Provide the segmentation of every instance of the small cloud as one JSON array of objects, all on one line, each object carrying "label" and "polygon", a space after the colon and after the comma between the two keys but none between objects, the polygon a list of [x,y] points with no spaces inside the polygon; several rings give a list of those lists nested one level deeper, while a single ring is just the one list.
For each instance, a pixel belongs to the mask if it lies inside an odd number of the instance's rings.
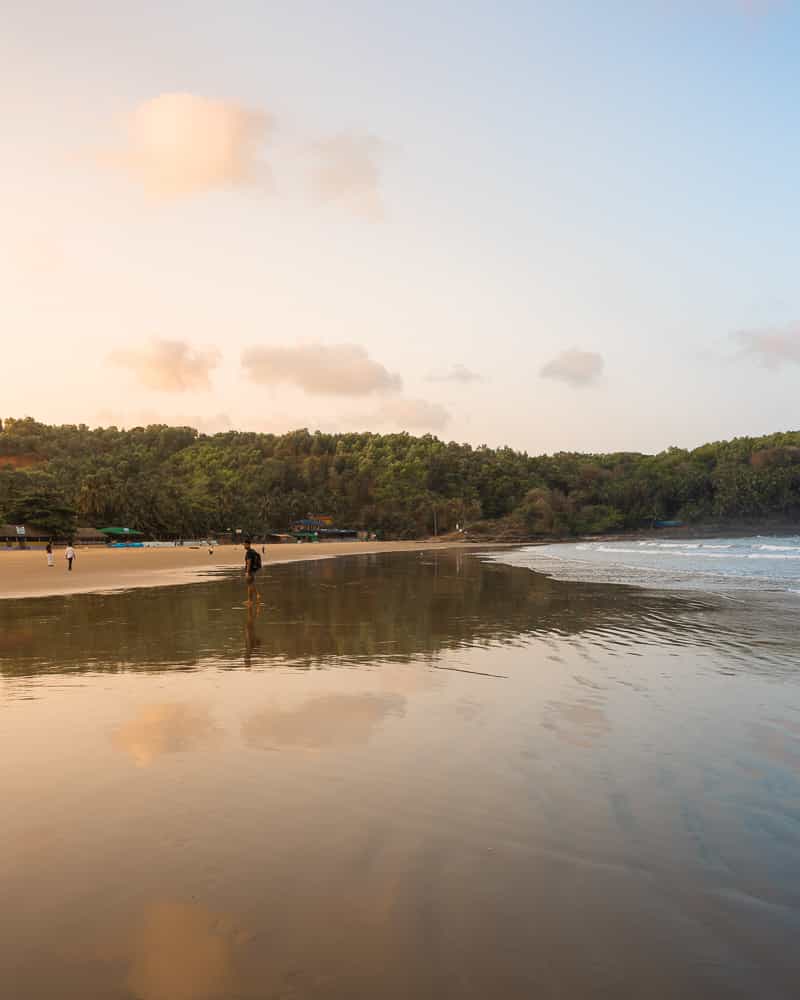
[{"label": "small cloud", "polygon": [[344,134],[332,137],[316,143],[312,148],[317,161],[313,171],[312,180],[314,190],[319,199],[325,202],[342,204],[360,216],[371,221],[382,221],[384,214],[379,190],[380,172],[379,158],[387,146],[377,137]]},{"label": "small cloud", "polygon": [[149,388],[162,391],[177,392],[198,389],[210,389],[210,371],[220,363],[220,353],[217,349],[197,350],[183,341],[160,340],[155,339],[146,348],[138,350],[115,350],[107,357],[110,363],[132,370],[142,384]]},{"label": "small cloud", "polygon": [[421,430],[434,431],[443,429],[449,422],[450,414],[442,405],[424,400],[400,398],[386,401],[377,412],[370,415],[367,421],[368,425],[389,426],[404,430]]},{"label": "small cloud", "polygon": [[540,371],[540,377],[557,379],[576,387],[588,386],[597,382],[604,371],[604,359],[600,354],[572,349],[563,352],[543,366]]},{"label": "small cloud", "polygon": [[400,391],[402,384],[400,376],[390,372],[381,364],[371,359],[364,347],[353,344],[323,345],[311,344],[288,347],[256,347],[245,350],[242,355],[242,365],[250,380],[260,384],[292,384],[313,395],[363,396],[375,393]]},{"label": "small cloud", "polygon": [[123,169],[142,184],[148,193],[164,197],[176,197],[216,189],[251,185],[268,176],[268,168],[258,158],[259,149],[272,133],[274,126],[272,117],[263,111],[248,109],[237,104],[186,93],[165,93],[140,104],[129,117],[127,142],[122,147],[104,155],[101,162]]},{"label": "small cloud", "polygon": [[450,370],[446,372],[431,373],[426,380],[432,382],[449,382],[465,384],[485,381],[484,377],[459,363],[452,366]]},{"label": "small cloud", "polygon": [[800,323],[783,329],[773,329],[742,331],[732,334],[733,339],[740,344],[739,357],[753,357],[760,361],[764,367],[775,370],[786,364],[800,364]]}]

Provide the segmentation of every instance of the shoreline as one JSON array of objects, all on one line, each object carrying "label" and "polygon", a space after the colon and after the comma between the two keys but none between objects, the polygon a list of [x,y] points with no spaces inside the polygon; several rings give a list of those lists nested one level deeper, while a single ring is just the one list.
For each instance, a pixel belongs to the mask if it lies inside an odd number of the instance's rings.
[{"label": "shoreline", "polygon": [[800,534],[800,524],[793,520],[785,522],[759,522],[749,525],[743,522],[733,522],[729,524],[687,524],[680,527],[664,528],[644,528],[622,531],[575,535],[530,535],[488,531],[484,533],[466,531],[464,539],[470,542],[484,542],[488,544],[522,545],[527,546],[583,542],[618,541],[647,541],[660,538],[669,541],[714,539],[718,538],[773,537],[795,536]]},{"label": "shoreline", "polygon": [[[211,581],[217,572],[240,569],[243,565],[243,550],[242,546],[227,545],[218,547],[210,556],[207,548],[117,549],[78,547],[74,571],[67,572],[62,549],[56,550],[55,567],[48,568],[44,550],[0,551],[0,601],[44,597],[114,592],[143,588],[173,586]],[[296,545],[266,545],[262,575],[273,565],[359,555],[450,549],[474,550],[503,547],[502,543],[429,540],[425,541],[361,542],[321,542]]]}]

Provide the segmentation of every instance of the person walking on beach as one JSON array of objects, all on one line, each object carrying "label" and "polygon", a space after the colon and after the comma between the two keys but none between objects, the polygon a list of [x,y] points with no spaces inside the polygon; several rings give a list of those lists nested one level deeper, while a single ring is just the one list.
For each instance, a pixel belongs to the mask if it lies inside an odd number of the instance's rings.
[{"label": "person walking on beach", "polygon": [[52,541],[50,539],[46,545],[47,559],[47,563],[48,567],[54,567],[54,558]]},{"label": "person walking on beach", "polygon": [[262,563],[261,558],[257,551],[251,547],[251,543],[250,539],[245,539],[244,543],[245,553],[244,563],[245,575],[247,583],[248,595],[247,605],[252,606],[257,603],[260,603],[260,596],[255,585],[255,575],[261,568]]},{"label": "person walking on beach", "polygon": [[67,561],[67,565],[68,571],[72,571],[73,567],[73,563],[76,557],[76,554],[72,544],[68,544],[68,545],[65,551],[65,557]]}]

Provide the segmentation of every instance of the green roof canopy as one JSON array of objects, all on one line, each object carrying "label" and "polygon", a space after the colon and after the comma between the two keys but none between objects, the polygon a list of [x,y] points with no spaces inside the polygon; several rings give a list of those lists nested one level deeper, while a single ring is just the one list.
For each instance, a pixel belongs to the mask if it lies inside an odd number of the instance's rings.
[{"label": "green roof canopy", "polygon": [[98,529],[101,532],[108,535],[117,536],[140,535],[143,533],[142,532],[126,527],[107,527]]}]

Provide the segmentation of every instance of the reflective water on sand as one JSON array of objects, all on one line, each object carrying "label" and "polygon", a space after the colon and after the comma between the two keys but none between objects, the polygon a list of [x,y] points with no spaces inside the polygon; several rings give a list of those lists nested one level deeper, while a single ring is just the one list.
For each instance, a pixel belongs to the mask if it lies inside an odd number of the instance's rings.
[{"label": "reflective water on sand", "polygon": [[239,580],[152,591],[0,603],[0,786],[2,793],[0,996],[34,1000],[194,1000],[200,998],[506,997],[794,997],[800,968],[795,945],[800,927],[800,646],[782,605],[564,583],[460,553],[355,558],[273,567],[264,578],[264,611],[248,614]]}]

